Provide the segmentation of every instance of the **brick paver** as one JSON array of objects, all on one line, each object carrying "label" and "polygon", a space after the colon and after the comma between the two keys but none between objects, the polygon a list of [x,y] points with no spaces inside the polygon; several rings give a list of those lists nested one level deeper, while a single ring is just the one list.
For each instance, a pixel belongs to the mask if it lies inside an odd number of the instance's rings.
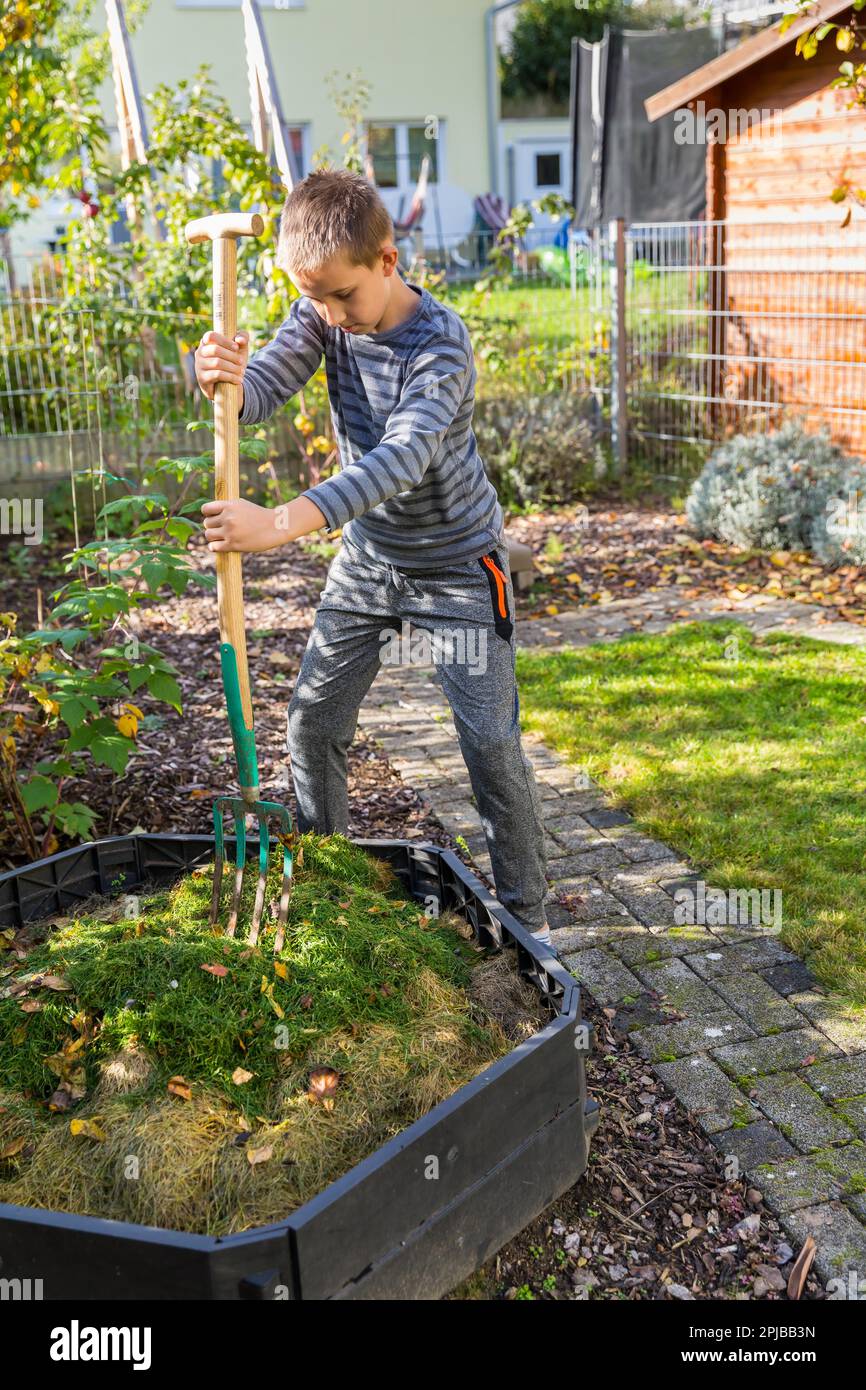
[{"label": "brick paver", "polygon": [[[525,748],[536,772],[547,840],[550,891],[547,911],[553,937],[567,966],[600,1005],[617,1010],[613,1026],[628,1029],[630,1040],[672,1093],[692,1112],[727,1162],[735,1161],[775,1210],[790,1238],[799,1244],[811,1233],[817,1241],[816,1271],[825,1282],[866,1266],[866,1021],[833,1005],[802,961],[782,944],[775,929],[759,922],[684,927],[675,916],[675,892],[698,881],[694,869],[667,846],[641,833],[627,813],[610,806],[603,790],[532,735],[525,735]],[[420,792],[444,827],[465,841],[473,865],[492,889],[490,860],[447,704],[430,667],[384,668],[379,672],[360,716],[361,727],[384,746],[395,769]],[[816,606],[757,596],[740,601],[711,597],[688,601],[673,587],[595,608],[517,623],[519,643],[552,650],[667,628],[679,622],[732,616],[754,630],[795,632],[833,642],[866,646],[866,627],[831,621]]]}]

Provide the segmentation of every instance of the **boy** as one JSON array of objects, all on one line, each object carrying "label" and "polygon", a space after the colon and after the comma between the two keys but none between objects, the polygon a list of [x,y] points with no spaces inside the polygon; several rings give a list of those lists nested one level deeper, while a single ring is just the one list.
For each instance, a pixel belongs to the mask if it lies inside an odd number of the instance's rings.
[{"label": "boy", "polygon": [[[372,184],[344,169],[312,172],[288,197],[282,212],[277,260],[301,293],[272,341],[247,361],[248,338],[205,334],[196,353],[196,378],[209,399],[218,381],[238,382],[241,423],[262,422],[304,387],[325,358],[331,409],[342,471],[310,488],[286,506],[267,509],[246,500],[205,503],[205,536],[211,550],[260,551],[320,530],[342,533],[342,547],[331,563],[288,711],[287,733],[300,830],[348,833],[347,751],[355,732],[359,707],[383,660],[384,642],[408,623],[434,638],[433,660],[449,702],[487,841],[498,898],[540,941],[551,943],[545,908],[547,862],[537,786],[521,745],[513,627],[513,597],[500,503],[479,459],[472,427],[475,371],[468,331],[454,312],[399,276],[390,216]],[[456,645],[457,659],[442,649],[443,633]]]}]

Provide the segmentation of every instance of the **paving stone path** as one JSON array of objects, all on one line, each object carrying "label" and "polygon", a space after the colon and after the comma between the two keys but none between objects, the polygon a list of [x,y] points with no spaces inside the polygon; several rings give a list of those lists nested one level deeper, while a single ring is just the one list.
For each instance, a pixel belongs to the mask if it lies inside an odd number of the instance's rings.
[{"label": "paving stone path", "polygon": [[[866,1020],[835,1011],[809,969],[763,924],[683,925],[675,896],[680,889],[697,890],[698,874],[666,846],[640,832],[627,814],[611,807],[602,789],[533,735],[525,735],[525,747],[536,773],[545,821],[549,862],[548,915],[555,944],[569,969],[602,1008],[617,1010],[612,1026],[622,1029],[673,1094],[688,1108],[729,1163],[733,1159],[765,1197],[797,1244],[812,1233],[818,1245],[815,1270],[823,1281],[866,1267]],[[464,838],[480,875],[491,886],[489,855],[448,706],[431,667],[382,667],[361,712],[360,727],[382,745],[402,779],[420,791],[445,829]],[[684,600],[674,587],[593,609],[518,622],[517,641],[523,646],[577,646],[639,632],[660,631],[682,621],[732,617],[759,631],[792,631],[831,641],[866,646],[866,628],[845,622],[826,622],[823,609],[774,598]]]}]

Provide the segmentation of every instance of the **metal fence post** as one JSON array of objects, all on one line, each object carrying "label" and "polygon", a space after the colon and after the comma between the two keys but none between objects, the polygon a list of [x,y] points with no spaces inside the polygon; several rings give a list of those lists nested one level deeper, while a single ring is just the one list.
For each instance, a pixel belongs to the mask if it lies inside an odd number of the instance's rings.
[{"label": "metal fence post", "polygon": [[627,460],[628,430],[626,376],[625,272],[625,242],[624,219],[619,218],[609,221],[609,244],[611,323],[610,354],[611,366],[611,440],[615,471],[620,476],[624,473]]}]

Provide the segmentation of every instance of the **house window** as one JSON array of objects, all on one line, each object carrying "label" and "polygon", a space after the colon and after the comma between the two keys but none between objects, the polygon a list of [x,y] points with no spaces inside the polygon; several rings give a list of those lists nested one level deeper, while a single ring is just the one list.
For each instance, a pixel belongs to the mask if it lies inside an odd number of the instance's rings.
[{"label": "house window", "polygon": [[[286,137],[290,152],[295,162],[295,172],[299,180],[308,172],[309,162],[308,146],[309,142],[309,126],[304,126],[286,127]],[[211,161],[211,175],[214,181],[214,193],[221,193],[226,187],[222,158],[214,157]],[[251,122],[244,122],[242,128],[251,145],[254,141]],[[269,128],[267,138],[271,139]],[[270,159],[274,162],[273,151]]]},{"label": "house window", "polygon": [[399,187],[397,152],[397,132],[395,127],[383,126],[370,126],[368,130],[368,150],[372,157],[376,183],[379,188],[395,188]]},{"label": "house window", "polygon": [[431,118],[423,122],[371,123],[367,127],[368,152],[372,158],[375,180],[378,187],[395,189],[405,192],[413,191],[419,176],[423,158],[426,154],[430,160],[429,181],[434,184],[439,178],[439,159],[444,124]]},{"label": "house window", "polygon": [[539,153],[535,155],[535,182],[537,188],[550,187],[559,187],[562,181],[561,172],[561,154],[557,152],[551,153]]},{"label": "house window", "polygon": [[304,178],[308,170],[308,163],[306,155],[306,127],[289,127],[287,131],[289,146],[295,161],[297,173],[300,179]]},{"label": "house window", "polygon": [[433,132],[429,124],[423,125],[408,125],[407,130],[409,161],[409,178],[413,184],[417,181],[424,155],[428,155],[430,159],[429,182],[434,183],[438,181],[437,155],[438,151],[438,138],[433,138]]}]

